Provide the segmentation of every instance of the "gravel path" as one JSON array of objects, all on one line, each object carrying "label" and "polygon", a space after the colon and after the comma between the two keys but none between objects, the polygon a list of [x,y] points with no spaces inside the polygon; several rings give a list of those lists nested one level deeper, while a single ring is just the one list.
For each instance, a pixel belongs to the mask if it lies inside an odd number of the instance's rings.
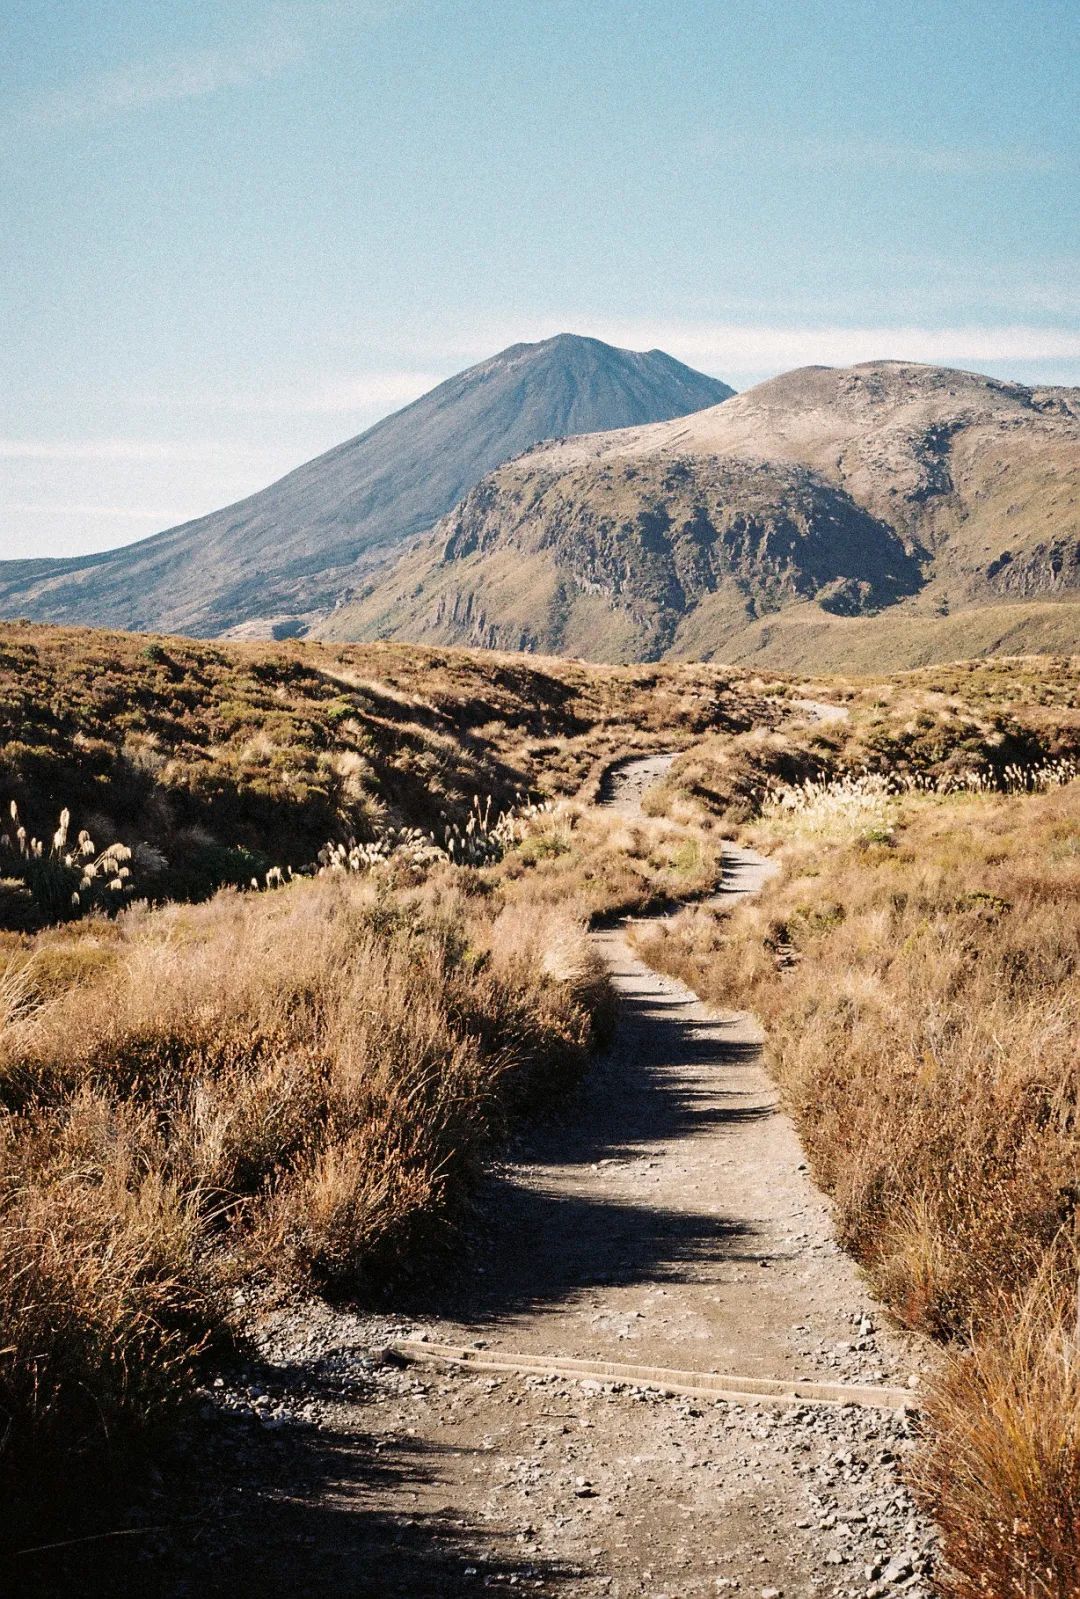
[{"label": "gravel path", "polygon": [[[384,1350],[397,1337],[782,1378],[794,1375],[911,1387],[922,1362],[918,1348],[889,1331],[832,1234],[828,1214],[761,1060],[759,1025],[750,1015],[711,1013],[687,989],[644,966],[619,928],[595,934],[620,994],[619,1034],[559,1126],[541,1131],[490,1183],[480,1208],[487,1226],[452,1288],[427,1301],[419,1287],[409,1316],[359,1316],[315,1305],[267,1314],[258,1328],[259,1360],[207,1393],[201,1447],[218,1519],[192,1537],[198,1580],[181,1558],[170,1594],[444,1595],[518,1591],[575,1596],[689,1596],[735,1592],[759,1599],[926,1594],[932,1538],[904,1491],[897,1469],[910,1446],[910,1416],[842,1407],[764,1406],[670,1398],[610,1382],[482,1374],[394,1364]],[[613,774],[601,797],[628,816],[670,757],[654,757]],[[769,863],[733,847],[720,900],[759,887]]]}]

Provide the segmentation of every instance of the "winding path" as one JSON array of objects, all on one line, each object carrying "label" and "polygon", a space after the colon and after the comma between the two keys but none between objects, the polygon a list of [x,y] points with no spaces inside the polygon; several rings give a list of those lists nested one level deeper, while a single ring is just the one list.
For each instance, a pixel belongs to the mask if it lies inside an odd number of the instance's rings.
[{"label": "winding path", "polygon": [[[371,1353],[401,1337],[665,1367],[905,1386],[915,1355],[883,1327],[850,1261],[837,1249],[824,1203],[762,1061],[760,1026],[749,1014],[714,1014],[685,987],[653,972],[632,952],[623,928],[595,933],[621,1001],[617,1037],[560,1125],[538,1134],[490,1184],[480,1207],[486,1229],[451,1295],[409,1320],[283,1310],[262,1326],[263,1388],[282,1394],[284,1420],[310,1424],[307,1445],[287,1430],[274,1515],[264,1497],[244,1549],[216,1551],[219,1593],[418,1596],[520,1591],[585,1596],[784,1595],[784,1599],[925,1592],[919,1572],[929,1540],[895,1473],[910,1427],[904,1415],[811,1406],[775,1408],[658,1396],[631,1384],[396,1365]],[[631,820],[669,757],[652,757],[612,773],[601,800]],[[770,865],[752,851],[731,847],[718,905],[759,888]]]}]

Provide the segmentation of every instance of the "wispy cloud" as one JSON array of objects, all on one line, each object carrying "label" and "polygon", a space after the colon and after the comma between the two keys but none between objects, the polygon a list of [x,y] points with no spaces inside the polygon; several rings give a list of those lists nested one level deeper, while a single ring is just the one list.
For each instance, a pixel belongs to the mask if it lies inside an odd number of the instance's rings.
[{"label": "wispy cloud", "polygon": [[15,461],[125,463],[205,463],[218,461],[226,452],[231,462],[256,465],[269,455],[267,451],[230,447],[226,451],[221,444],[128,438],[78,439],[22,439],[0,438],[0,459]]},{"label": "wispy cloud", "polygon": [[1063,159],[1057,152],[1033,149],[1025,146],[921,143],[856,135],[841,137],[828,136],[780,137],[765,134],[708,132],[695,141],[695,152],[702,158],[715,160],[762,161],[804,171],[835,171],[856,167],[931,175],[967,177],[1047,173],[1060,168]]},{"label": "wispy cloud", "polygon": [[268,385],[256,388],[216,388],[203,393],[182,396],[170,395],[169,404],[200,411],[255,416],[345,416],[394,410],[418,398],[440,382],[446,374],[408,368],[375,370],[353,376],[329,376]]},{"label": "wispy cloud", "polygon": [[855,324],[806,317],[786,323],[765,318],[736,317],[707,320],[607,318],[565,311],[528,320],[509,321],[498,317],[463,328],[459,338],[433,340],[426,352],[427,359],[453,359],[463,365],[519,340],[539,340],[567,331],[594,336],[614,345],[639,350],[658,348],[722,377],[733,372],[775,373],[807,364],[842,365],[873,359],[903,359],[939,364],[1006,367],[1010,364],[1080,362],[1080,331],[1074,326],[1046,326],[1017,322],[934,325],[880,321]]},{"label": "wispy cloud", "polygon": [[601,327],[597,336],[634,348],[659,347],[700,364],[776,370],[807,364],[844,365],[866,360],[892,358],[941,364],[974,363],[998,364],[1080,360],[1080,329],[1022,325],[974,325],[957,327],[804,325],[791,327],[761,323],[619,322]]},{"label": "wispy cloud", "polygon": [[375,13],[355,0],[275,0],[265,11],[259,30],[245,40],[134,60],[45,92],[14,110],[15,119],[23,126],[58,127],[136,111],[160,104],[189,100],[274,78],[309,55],[325,39],[328,28],[352,15]]}]

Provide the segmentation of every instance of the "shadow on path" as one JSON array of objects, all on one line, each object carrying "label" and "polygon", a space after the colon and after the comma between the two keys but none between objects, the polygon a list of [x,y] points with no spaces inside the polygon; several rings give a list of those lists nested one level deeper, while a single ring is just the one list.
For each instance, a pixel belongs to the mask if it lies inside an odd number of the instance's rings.
[{"label": "shadow on path", "polygon": [[[87,1539],[65,1548],[0,1557],[0,1592],[12,1599],[303,1599],[431,1599],[482,1592],[554,1594],[581,1574],[569,1565],[534,1559],[512,1538],[512,1529],[471,1523],[451,1502],[436,1510],[409,1509],[422,1489],[470,1473],[477,1452],[352,1430],[341,1433],[292,1424],[286,1438],[272,1439],[256,1424],[223,1418],[199,1427],[185,1456],[166,1464],[155,1508],[114,1506],[111,1520],[98,1505],[93,1521],[73,1522],[68,1536]],[[275,1383],[272,1367],[259,1372],[271,1390],[289,1383]]]},{"label": "shadow on path", "polygon": [[[657,1146],[724,1132],[773,1115],[776,1103],[725,1079],[760,1056],[759,1044],[725,1036],[725,1023],[687,1015],[694,1000],[637,989],[633,970],[620,994],[618,1030],[610,1053],[595,1061],[584,1084],[557,1119],[536,1130],[515,1150],[515,1167],[486,1181],[477,1201],[480,1235],[468,1260],[457,1264],[452,1282],[435,1280],[409,1296],[407,1310],[476,1324],[558,1303],[598,1284],[632,1285],[677,1281],[691,1265],[697,1281],[707,1281],[711,1263],[718,1273],[727,1261],[760,1259],[747,1228],[727,1217],[657,1204],[649,1198],[648,1173],[658,1158]],[[625,1197],[590,1190],[593,1168],[620,1167]]]}]

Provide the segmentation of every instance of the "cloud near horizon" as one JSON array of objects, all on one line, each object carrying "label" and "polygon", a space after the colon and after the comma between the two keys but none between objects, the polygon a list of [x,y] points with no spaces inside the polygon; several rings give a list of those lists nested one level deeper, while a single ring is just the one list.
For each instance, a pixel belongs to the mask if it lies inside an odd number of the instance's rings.
[{"label": "cloud near horizon", "polygon": [[372,412],[382,415],[407,405],[443,381],[447,374],[409,368],[386,368],[367,371],[351,377],[338,375],[315,376],[292,383],[273,383],[251,389],[221,387],[210,391],[170,397],[170,406],[204,412],[257,416],[297,416],[312,417]]},{"label": "cloud near horizon", "polygon": [[[337,374],[290,384],[215,390],[202,394],[138,395],[138,409],[161,417],[194,410],[223,417],[312,418],[338,416],[365,427],[420,398],[451,374],[522,341],[539,341],[569,331],[633,350],[660,349],[682,361],[721,378],[746,374],[754,381],[805,365],[845,366],[882,358],[934,364],[1002,368],[1080,362],[1080,330],[1017,324],[951,327],[806,325],[793,327],[751,322],[619,321],[556,315],[530,325],[491,321],[484,332],[475,327],[436,347],[417,347],[427,359],[427,371],[409,367],[376,369],[349,378]],[[0,460],[53,463],[227,464],[232,467],[285,471],[283,447],[260,448],[223,436],[218,440],[167,438],[0,438]],[[1055,381],[1017,372],[1017,382]]]},{"label": "cloud near horizon", "polygon": [[[824,322],[784,325],[768,321],[612,319],[567,313],[514,322],[498,318],[462,330],[459,337],[425,345],[418,342],[414,353],[419,361],[454,360],[464,366],[519,341],[539,341],[568,331],[632,350],[658,349],[722,378],[735,371],[771,376],[805,365],[843,366],[876,359],[891,359],[952,366],[1001,367],[1080,362],[1080,329],[1024,323],[974,324],[937,327],[915,324],[847,324]],[[1017,381],[1037,382],[1043,379],[1017,373]]]}]

